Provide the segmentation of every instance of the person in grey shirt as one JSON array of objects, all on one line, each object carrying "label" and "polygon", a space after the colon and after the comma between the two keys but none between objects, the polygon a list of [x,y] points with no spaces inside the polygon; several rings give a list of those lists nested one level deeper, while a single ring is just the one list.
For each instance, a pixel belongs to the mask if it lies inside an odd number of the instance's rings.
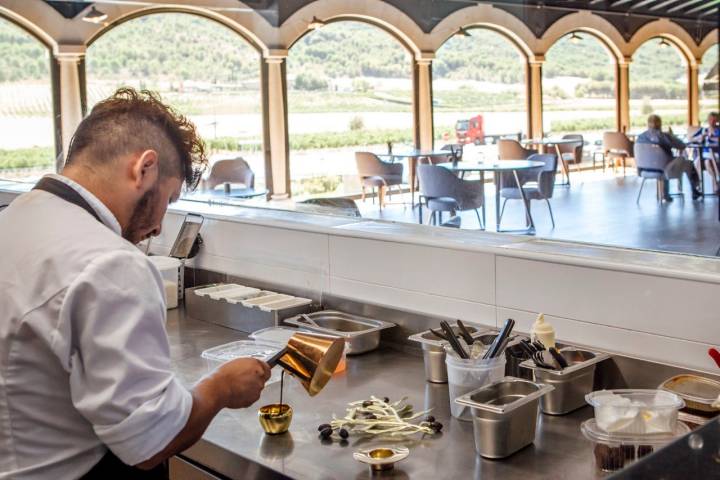
[{"label": "person in grey shirt", "polygon": [[[665,167],[666,178],[663,181],[664,200],[669,202],[673,200],[669,195],[669,187],[667,178],[674,177],[678,177],[684,172],[692,186],[692,193],[693,199],[700,198],[702,195],[699,189],[699,179],[692,162],[684,156],[685,144],[674,135],[671,128],[666,132],[662,132],[662,120],[660,116],[651,113],[647,121],[648,129],[637,137],[636,143],[643,144],[653,144],[658,145],[672,158]],[[673,150],[677,150],[677,155],[674,154]]]}]

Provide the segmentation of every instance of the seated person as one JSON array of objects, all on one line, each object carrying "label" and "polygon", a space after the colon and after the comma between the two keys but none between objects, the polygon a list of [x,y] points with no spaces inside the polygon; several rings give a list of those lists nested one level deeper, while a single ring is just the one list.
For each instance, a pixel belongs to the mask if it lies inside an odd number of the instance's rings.
[{"label": "seated person", "polygon": [[[662,123],[661,119],[658,115],[652,114],[648,118],[648,129],[637,137],[636,143],[645,144],[654,144],[658,145],[673,159],[666,165],[664,169],[666,176],[663,182],[664,200],[669,202],[673,200],[669,195],[669,187],[667,178],[672,177],[678,177],[684,172],[691,183],[693,191],[693,199],[697,199],[702,195],[699,190],[699,178],[695,169],[691,161],[687,160],[683,153],[685,148],[685,144],[673,135],[671,128],[667,133],[661,131]],[[677,156],[673,154],[673,148],[679,152]]]},{"label": "seated person", "polygon": [[[719,125],[720,115],[716,112],[710,112],[707,118],[707,127],[703,127],[697,130],[689,140],[706,145],[718,145],[720,138],[720,123]],[[710,174],[713,181],[714,190],[718,192],[718,178],[720,174],[717,163],[717,151],[713,152],[713,150],[707,147],[703,147],[700,151],[705,164],[705,168]],[[700,154],[696,159],[696,167],[700,172]]]}]

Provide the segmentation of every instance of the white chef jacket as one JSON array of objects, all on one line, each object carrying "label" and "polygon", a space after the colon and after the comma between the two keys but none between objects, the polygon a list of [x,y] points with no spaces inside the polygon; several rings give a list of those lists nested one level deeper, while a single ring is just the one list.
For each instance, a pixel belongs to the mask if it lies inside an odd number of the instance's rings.
[{"label": "white chef jacket", "polygon": [[36,190],[20,196],[0,214],[0,402],[0,478],[64,479],[81,477],[100,460],[108,448],[125,463],[135,466],[162,450],[185,426],[192,406],[192,395],[178,381],[170,368],[163,283],[159,272],[138,249],[122,238],[119,223],[107,207],[80,185],[62,176],[53,175],[76,190],[98,214],[103,224],[84,210],[49,193]]}]

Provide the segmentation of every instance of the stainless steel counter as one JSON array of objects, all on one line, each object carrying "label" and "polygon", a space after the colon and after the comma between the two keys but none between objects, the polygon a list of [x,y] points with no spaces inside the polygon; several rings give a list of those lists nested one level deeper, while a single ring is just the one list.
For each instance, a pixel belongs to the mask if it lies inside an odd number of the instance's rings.
[{"label": "stainless steel counter", "polygon": [[[396,465],[396,469],[373,477],[404,479],[477,478],[528,479],[595,478],[591,445],[583,438],[579,428],[580,422],[593,415],[589,406],[563,417],[541,416],[535,444],[504,460],[486,460],[475,456],[472,425],[450,418],[447,386],[425,383],[422,358],[381,346],[380,350],[348,359],[348,371],[336,375],[322,392],[311,399],[299,384],[289,376],[285,383],[285,399],[295,410],[290,432],[279,436],[265,436],[257,420],[257,407],[279,401],[279,383],[268,385],[258,403],[247,409],[222,411],[212,423],[200,442],[183,454],[185,458],[230,478],[293,478],[324,479],[371,478],[369,468],[352,459],[352,452],[362,446],[387,444],[387,442],[350,437],[347,443],[322,444],[318,437],[317,426],[331,419],[333,413],[343,416],[347,402],[367,398],[372,394],[396,399],[405,395],[416,409],[434,408],[433,415],[445,425],[440,436],[395,440],[410,449],[410,457]],[[168,329],[174,365],[182,381],[189,386],[207,372],[208,368],[199,354],[206,348],[245,337],[243,333],[186,317],[181,309],[169,313]]]}]

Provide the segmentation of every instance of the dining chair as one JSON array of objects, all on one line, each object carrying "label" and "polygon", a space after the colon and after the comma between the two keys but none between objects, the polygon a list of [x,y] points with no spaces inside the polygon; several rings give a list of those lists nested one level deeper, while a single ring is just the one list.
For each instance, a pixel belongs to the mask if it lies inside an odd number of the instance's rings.
[{"label": "dining chair", "polygon": [[646,180],[651,179],[657,180],[657,201],[661,201],[664,196],[664,180],[677,179],[680,183],[682,174],[681,171],[669,177],[664,168],[673,160],[669,154],[658,145],[654,144],[644,144],[636,143],[634,146],[634,155],[638,173],[638,176],[642,178],[641,185],[636,200],[636,204],[639,204],[643,188]]},{"label": "dining chair", "polygon": [[248,163],[242,157],[238,157],[233,159],[225,159],[214,162],[211,168],[210,174],[206,183],[208,189],[211,190],[217,186],[225,183],[237,183],[242,184],[247,188],[254,189],[254,183],[255,175]]},{"label": "dining chair", "polygon": [[533,155],[538,153],[537,150],[529,149],[524,148],[518,141],[509,139],[501,139],[497,141],[498,157],[501,160],[524,160]]},{"label": "dining chair", "polygon": [[[475,210],[480,229],[485,229],[485,219],[481,219],[479,209],[483,206],[484,198],[484,186],[482,182],[463,180],[445,167],[425,164],[426,165],[418,165],[418,176],[420,181],[421,203],[424,199],[427,208],[431,211],[431,221],[435,224],[442,223],[442,212],[448,212],[452,215],[459,211]],[[422,224],[422,210],[418,213]]]},{"label": "dining chair", "polygon": [[385,206],[385,189],[391,195],[390,187],[396,186],[402,191],[400,186],[403,184],[403,164],[399,163],[390,163],[382,161],[378,156],[370,152],[356,152],[355,155],[357,168],[362,188],[362,200],[365,201],[367,187],[371,187],[374,196],[376,186],[378,189],[378,194],[380,210]]},{"label": "dining chair", "polygon": [[613,170],[617,167],[617,162],[621,162],[623,169],[623,176],[625,176],[627,163],[627,160],[633,156],[633,142],[622,132],[605,132],[603,135],[603,155],[613,164]]},{"label": "dining chair", "polygon": [[578,164],[582,162],[584,139],[582,135],[578,134],[567,134],[562,137],[563,140],[578,140],[574,143],[558,144],[557,148],[560,152],[564,161],[568,164]]},{"label": "dining chair", "polygon": [[[528,203],[527,208],[529,213],[532,200],[544,200],[548,208],[553,228],[555,228],[555,224],[554,217],[550,201],[553,195],[558,163],[558,158],[556,154],[536,154],[528,157],[527,161],[533,161],[542,162],[544,165],[535,169],[517,172],[520,183],[519,187],[513,177],[505,180],[501,180],[500,197],[504,199],[499,217],[498,224],[501,222],[507,200],[516,199],[522,200],[522,196],[520,188],[522,188]],[[513,174],[505,173],[506,178]]]}]

